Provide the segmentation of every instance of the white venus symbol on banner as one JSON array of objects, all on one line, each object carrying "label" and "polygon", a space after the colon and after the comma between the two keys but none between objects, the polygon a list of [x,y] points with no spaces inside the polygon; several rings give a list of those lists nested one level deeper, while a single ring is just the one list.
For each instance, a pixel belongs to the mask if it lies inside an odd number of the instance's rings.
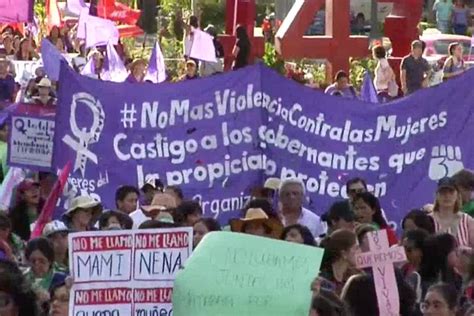
[{"label": "white venus symbol on banner", "polygon": [[[62,140],[76,152],[76,158],[74,166],[74,171],[80,170],[83,177],[85,176],[86,163],[88,159],[98,165],[98,156],[88,149],[88,145],[98,142],[105,123],[105,114],[100,101],[96,100],[92,95],[84,92],[73,94],[70,115],[70,128],[72,133],[78,140],[73,139],[70,135],[65,135]],[[93,122],[89,129],[85,128],[79,129],[76,118],[76,111],[80,103],[87,106],[93,115]]]}]

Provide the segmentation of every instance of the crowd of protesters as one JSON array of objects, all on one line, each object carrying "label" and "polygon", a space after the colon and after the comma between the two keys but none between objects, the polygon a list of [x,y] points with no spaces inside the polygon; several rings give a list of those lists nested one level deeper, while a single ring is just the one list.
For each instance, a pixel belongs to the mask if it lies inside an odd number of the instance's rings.
[{"label": "crowd of protesters", "polygon": [[100,202],[86,196],[79,196],[73,199],[61,219],[54,220],[45,225],[41,238],[31,238],[32,228],[42,209],[44,189],[35,178],[24,180],[15,190],[15,203],[11,209],[0,213],[0,305],[1,315],[68,315],[69,291],[73,281],[68,276],[68,234],[73,232],[184,227],[193,227],[195,248],[208,232],[225,230],[267,238],[279,239],[312,247],[320,246],[325,250],[320,272],[308,290],[313,293],[310,315],[348,315],[356,316],[379,315],[372,269],[357,269],[355,258],[356,253],[370,251],[366,233],[379,230],[387,230],[389,244],[403,246],[408,260],[395,267],[400,304],[400,315],[473,315],[474,293],[474,198],[474,173],[464,169],[453,176],[439,181],[433,204],[409,211],[400,224],[402,233],[398,238],[378,199],[370,192],[363,178],[350,179],[346,185],[347,200],[338,200],[320,217],[305,207],[305,185],[298,179],[279,180],[271,177],[261,187],[254,190],[252,198],[246,205],[238,218],[231,219],[227,225],[222,225],[213,218],[206,217],[199,203],[188,199],[179,187],[165,185],[159,180],[150,181],[141,188],[122,186],[116,190],[116,210],[104,210]]},{"label": "crowd of protesters", "polygon": [[[336,201],[326,210],[305,209],[305,191],[303,183],[297,179],[268,179],[261,187],[255,189],[252,198],[243,209],[239,218],[234,218],[224,225],[205,215],[199,203],[188,199],[180,188],[156,181],[148,182],[141,189],[124,184],[117,189],[115,210],[104,210],[101,203],[88,196],[79,196],[73,199],[60,219],[53,220],[44,227],[41,238],[32,238],[32,231],[51,189],[54,176],[44,173],[34,174],[16,186],[10,208],[0,211],[0,316],[68,315],[70,289],[73,282],[68,276],[69,263],[67,235],[72,232],[107,230],[151,229],[175,227],[193,227],[195,248],[208,232],[224,230],[325,248],[321,270],[308,290],[313,294],[309,315],[337,315],[366,316],[379,315],[373,273],[369,270],[356,268],[355,257],[356,253],[369,251],[367,233],[386,229],[390,245],[403,245],[408,260],[395,268],[400,304],[400,315],[437,315],[441,316],[474,315],[474,173],[464,169],[453,176],[439,181],[433,205],[419,205],[419,209],[408,210],[401,224],[402,232],[398,236],[378,198],[370,192],[364,179],[355,177],[346,183],[347,200]],[[52,108],[56,105],[55,84],[46,75],[44,69],[38,68],[32,79],[23,87],[17,84],[11,60],[30,61],[38,58],[38,45],[28,31],[23,34],[12,28],[4,28],[1,35],[0,66],[0,101],[11,103],[20,99]],[[71,64],[79,73],[89,58],[95,59],[96,75],[99,80],[104,57],[104,49],[84,50],[84,44],[74,38],[74,28],[64,27],[51,29],[48,39],[61,53],[76,53]],[[217,62],[213,63],[195,60],[188,55],[195,30],[199,28],[197,19],[191,16],[186,27],[184,45],[185,73],[180,80],[190,80],[222,72],[223,49],[211,25],[204,30],[213,36]],[[401,64],[401,89],[404,94],[411,94],[427,85],[429,66],[422,56],[424,47],[420,40],[412,43],[412,52]],[[377,63],[375,71],[375,88],[381,98],[388,100],[399,95],[395,72],[387,62],[385,48],[378,46],[372,50]],[[251,44],[244,27],[237,27],[233,69],[244,68],[250,61]],[[120,42],[115,49],[129,68],[129,82],[144,82],[147,66],[146,60],[132,60]],[[450,57],[446,60],[444,72],[446,80],[461,74],[465,69],[462,57],[462,46],[454,42],[449,48]],[[327,88],[326,93],[347,98],[357,98],[358,94],[350,84],[348,74],[341,71],[336,74],[334,83]],[[0,146],[6,142],[7,124],[1,123]],[[0,151],[3,177],[7,173],[5,149]]]}]

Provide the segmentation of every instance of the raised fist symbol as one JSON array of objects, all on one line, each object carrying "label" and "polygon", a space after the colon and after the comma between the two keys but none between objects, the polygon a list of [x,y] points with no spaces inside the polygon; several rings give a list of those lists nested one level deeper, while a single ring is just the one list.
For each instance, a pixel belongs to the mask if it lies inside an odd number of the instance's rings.
[{"label": "raised fist symbol", "polygon": [[437,181],[445,177],[451,177],[457,172],[463,169],[463,166],[461,148],[458,146],[442,145],[432,147],[432,155],[429,167],[429,178],[432,180]]}]

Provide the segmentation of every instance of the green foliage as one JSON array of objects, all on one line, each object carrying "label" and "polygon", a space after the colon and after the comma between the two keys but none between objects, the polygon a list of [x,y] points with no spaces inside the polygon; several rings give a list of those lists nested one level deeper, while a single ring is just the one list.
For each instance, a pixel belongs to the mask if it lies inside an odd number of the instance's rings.
[{"label": "green foliage", "polygon": [[39,19],[39,24],[40,34],[46,34],[46,25],[45,23],[46,19],[46,15],[45,0],[36,0],[35,3],[34,8],[34,12],[35,16]]},{"label": "green foliage", "polygon": [[270,43],[265,43],[265,52],[263,58],[263,62],[269,67],[274,69],[283,75],[284,71],[284,61],[280,58],[279,57],[276,51],[274,46]]},{"label": "green foliage", "polygon": [[199,4],[199,8],[202,13],[201,16],[201,27],[204,28],[210,24],[214,25],[218,33],[223,33],[225,29],[225,19],[224,15],[225,9],[225,2],[215,1],[204,1]]},{"label": "green foliage", "polygon": [[365,58],[363,59],[352,59],[350,63],[350,73],[349,75],[351,84],[357,89],[360,89],[363,81],[363,77],[366,70],[368,70],[373,78],[376,65],[376,60],[369,58]]},{"label": "green foliage", "polygon": [[186,10],[190,11],[191,9],[191,0],[161,0],[161,6],[164,11],[169,12],[173,12],[179,9],[180,10]]},{"label": "green foliage", "polygon": [[161,47],[163,54],[165,57],[166,68],[168,73],[171,78],[177,79],[180,75],[184,68],[182,56],[182,43],[174,38],[163,38],[161,42]]},{"label": "green foliage", "polygon": [[182,41],[182,40],[184,36],[184,27],[183,22],[182,15],[181,11],[177,10],[175,12],[171,14],[171,21],[168,26],[168,30],[171,35],[177,40]]}]

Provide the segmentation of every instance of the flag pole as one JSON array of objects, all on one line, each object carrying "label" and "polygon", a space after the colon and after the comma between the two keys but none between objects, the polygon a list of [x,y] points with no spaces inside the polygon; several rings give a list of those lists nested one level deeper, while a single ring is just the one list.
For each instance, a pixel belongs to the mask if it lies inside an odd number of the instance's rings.
[{"label": "flag pole", "polygon": [[144,54],[145,48],[146,48],[147,36],[148,35],[145,31],[143,46],[142,44],[142,49],[140,59],[142,59]]}]

